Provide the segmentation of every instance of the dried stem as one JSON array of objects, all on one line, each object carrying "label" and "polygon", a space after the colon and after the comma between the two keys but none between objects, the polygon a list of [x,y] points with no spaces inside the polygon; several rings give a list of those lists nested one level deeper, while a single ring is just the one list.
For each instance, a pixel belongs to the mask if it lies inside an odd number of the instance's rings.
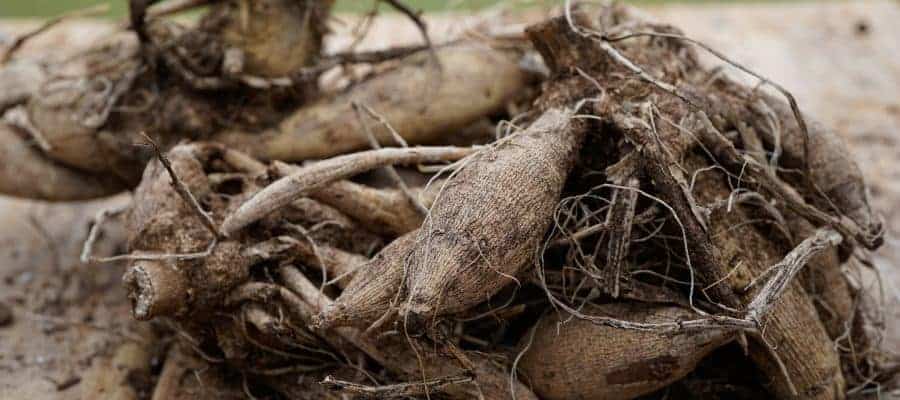
[{"label": "dried stem", "polygon": [[299,169],[296,173],[278,180],[253,196],[223,222],[221,229],[225,235],[229,235],[254,222],[268,214],[315,190],[338,180],[348,178],[371,169],[394,164],[410,164],[459,160],[474,153],[478,148],[447,147],[436,147],[383,148],[340,156],[314,163]]},{"label": "dried stem", "polygon": [[[603,272],[607,289],[613,298],[618,298],[622,265],[629,252],[629,248],[631,241],[631,232],[634,219],[638,193],[637,190],[615,189],[605,224],[611,227],[609,234],[607,262]],[[635,178],[631,178],[624,185],[629,188],[638,189],[639,181]]]},{"label": "dried stem", "polygon": [[842,236],[834,230],[825,228],[817,230],[812,236],[806,239],[785,256],[783,260],[772,267],[775,271],[773,276],[750,303],[747,308],[746,318],[761,325],[763,316],[769,311],[797,274],[807,263],[812,256],[831,246],[837,246],[842,240]]},{"label": "dried stem", "polygon": [[366,398],[386,399],[389,398],[403,398],[421,396],[449,385],[455,385],[472,382],[474,377],[466,374],[441,378],[428,379],[424,381],[403,383],[379,386],[372,386],[359,384],[335,379],[331,376],[327,376],[321,383],[323,385],[331,389],[340,391],[350,395]]},{"label": "dried stem", "polygon": [[[631,142],[640,147],[640,153],[647,158],[643,168],[653,180],[662,198],[675,210],[683,226],[689,252],[686,256],[690,268],[696,272],[706,285],[719,281],[728,274],[728,269],[722,260],[718,250],[712,243],[706,230],[705,223],[698,215],[698,206],[682,177],[676,176],[673,171],[677,169],[677,163],[647,128],[631,119],[623,117],[616,117],[616,122]],[[722,284],[709,288],[709,295],[713,300],[735,309],[741,302],[730,286]],[[691,265],[691,260],[696,261],[696,265]]]},{"label": "dried stem", "polygon": [[[369,107],[354,101],[351,104],[354,111],[355,115],[363,129],[363,132],[373,149],[380,149],[381,147],[362,115],[361,110],[365,109],[367,113],[375,118],[387,128],[402,147],[408,147],[407,143],[401,137],[386,120]],[[412,205],[424,216],[428,211],[410,190],[407,184],[392,165],[389,165],[384,168],[390,178],[404,194]]]}]

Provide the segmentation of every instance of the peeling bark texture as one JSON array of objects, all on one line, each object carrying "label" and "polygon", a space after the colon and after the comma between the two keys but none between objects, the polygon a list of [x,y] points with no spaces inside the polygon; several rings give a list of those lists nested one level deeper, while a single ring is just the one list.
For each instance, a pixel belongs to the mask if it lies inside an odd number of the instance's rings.
[{"label": "peeling bark texture", "polygon": [[622,277],[623,265],[628,254],[631,241],[632,228],[638,195],[637,191],[639,183],[638,179],[632,178],[625,182],[625,188],[615,190],[606,222],[610,228],[610,238],[608,244],[607,262],[604,268],[604,278],[607,290],[613,298],[618,298],[620,293],[620,281]]}]

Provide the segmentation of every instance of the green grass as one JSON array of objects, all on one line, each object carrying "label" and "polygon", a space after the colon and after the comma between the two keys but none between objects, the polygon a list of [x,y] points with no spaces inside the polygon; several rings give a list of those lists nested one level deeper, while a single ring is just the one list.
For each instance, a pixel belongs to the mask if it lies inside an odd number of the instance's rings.
[{"label": "green grass", "polygon": [[[125,14],[127,7],[127,0],[0,0],[0,18],[9,17],[50,17],[67,11],[104,3],[110,4],[109,16],[121,16]],[[495,0],[407,0],[407,4],[426,11],[458,10],[463,9],[475,9],[491,5],[501,1]],[[338,0],[338,10],[345,11],[361,12],[371,9],[372,2],[368,0]],[[552,1],[530,0],[508,0],[507,2],[519,5],[523,5],[538,3],[552,3]],[[639,0],[638,3],[673,2],[670,0]],[[693,2],[705,0],[679,0],[683,2]],[[387,8],[383,4],[381,8]]]}]

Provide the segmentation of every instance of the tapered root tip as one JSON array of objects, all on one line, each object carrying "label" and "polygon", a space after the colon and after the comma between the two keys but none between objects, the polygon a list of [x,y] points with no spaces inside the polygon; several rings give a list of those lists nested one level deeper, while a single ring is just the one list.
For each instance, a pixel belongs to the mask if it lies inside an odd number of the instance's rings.
[{"label": "tapered root tip", "polygon": [[148,320],[156,317],[177,314],[186,307],[187,291],[185,280],[181,273],[160,262],[140,261],[133,264],[123,278],[124,283],[132,303],[132,309],[134,317],[139,320]]}]

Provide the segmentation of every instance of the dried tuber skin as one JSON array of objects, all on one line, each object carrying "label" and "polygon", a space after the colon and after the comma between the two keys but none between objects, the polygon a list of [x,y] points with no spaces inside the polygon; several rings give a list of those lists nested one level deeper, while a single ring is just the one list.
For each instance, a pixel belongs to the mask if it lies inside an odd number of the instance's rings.
[{"label": "dried tuber skin", "polygon": [[[575,17],[582,30],[595,29],[591,34],[574,32],[565,18],[558,21],[561,33],[543,42],[557,45],[540,51],[554,54],[585,71],[593,80],[585,85],[597,85],[608,101],[599,101],[596,116],[608,119],[644,156],[646,170],[662,200],[667,202],[679,219],[679,227],[686,238],[694,271],[706,285],[712,285],[707,292],[714,301],[736,308],[751,301],[756,292],[737,294],[755,277],[759,276],[781,258],[778,247],[748,224],[742,210],[717,209],[710,215],[698,207],[727,199],[732,192],[717,170],[709,170],[707,161],[695,157],[687,164],[680,158],[691,154],[693,135],[684,135],[681,125],[703,100],[692,94],[685,94],[683,87],[706,77],[692,49],[676,39],[635,36],[628,40],[611,41],[598,33],[614,27],[624,30],[616,35],[647,31],[671,35],[673,27],[646,23],[615,11],[600,18],[606,25],[597,28],[584,18]],[[753,341],[750,356],[772,383],[772,391],[780,398],[840,399],[844,396],[845,384],[838,356],[809,298],[798,283],[794,281],[765,319],[765,339],[776,346],[774,352],[758,339]],[[550,62],[551,68],[559,70],[558,63]],[[730,170],[736,177],[742,171]],[[778,359],[782,360],[785,371],[779,366]]]},{"label": "dried tuber skin", "polygon": [[[186,30],[168,21],[153,20],[149,25],[152,41],[166,43],[166,49],[149,45],[141,46],[134,35],[120,34],[61,64],[43,67],[16,63],[0,71],[0,85],[11,89],[0,96],[0,111],[26,100],[28,120],[47,145],[41,149],[46,157],[83,173],[121,180],[119,191],[137,184],[151,153],[135,144],[143,142],[141,132],[145,131],[166,149],[173,146],[183,138],[205,137],[220,129],[222,120],[238,106],[228,99],[240,98],[241,114],[254,115],[247,120],[265,119],[265,123],[245,123],[248,130],[271,124],[286,112],[287,105],[276,111],[271,104],[274,100],[268,91],[229,92],[230,96],[196,90],[188,83],[173,78],[187,73],[174,67],[169,59],[183,57],[180,66],[201,79],[224,80],[220,66],[198,65],[211,62],[221,64],[222,52],[229,49],[242,53],[242,68],[234,73],[243,76],[263,77],[288,75],[318,60],[331,1],[299,2],[290,0],[234,1],[216,2],[197,29]],[[311,91],[315,85],[278,95],[278,103],[296,105],[307,90]],[[0,188],[4,192],[18,196],[64,200],[74,200],[64,193],[56,197]],[[4,85],[8,80],[34,77],[35,88],[21,84]],[[172,45],[185,47],[174,52]]]},{"label": "dried tuber skin", "polygon": [[362,265],[338,298],[320,314],[316,316],[312,325],[316,330],[325,330],[337,327],[352,326],[365,329],[377,320],[392,311],[392,302],[398,297],[397,292],[401,285],[411,249],[419,231],[413,231],[395,240],[383,249],[367,263]]},{"label": "dried tuber skin", "polygon": [[[421,339],[401,336],[396,333],[385,336],[373,337],[352,327],[340,327],[328,331],[337,335],[326,334],[322,337],[339,347],[343,344],[334,336],[339,336],[359,349],[385,368],[411,382],[437,378],[445,378],[464,374],[473,376],[472,381],[448,386],[441,389],[451,398],[457,399],[483,398],[487,400],[503,400],[507,399],[528,400],[538,400],[532,391],[518,381],[510,381],[510,376],[493,362],[488,355],[477,352],[465,352],[437,343],[431,343]],[[321,292],[298,271],[290,266],[279,269],[282,280],[286,286],[300,297],[307,306],[311,323],[312,312],[321,312],[331,307],[333,302]],[[514,396],[510,390],[516,391]]]},{"label": "dried tuber skin", "polygon": [[31,98],[27,105],[29,121],[51,147],[43,150],[49,158],[79,170],[92,173],[128,176],[132,181],[140,177],[140,167],[134,168],[133,163],[143,167],[147,155],[133,144],[141,142],[138,132],[115,132],[103,128],[112,112],[113,103],[129,91],[139,72],[140,56],[138,43],[132,36],[118,35],[65,65],[54,66],[54,68],[73,70],[78,78],[57,77],[48,81]]},{"label": "dried tuber skin", "polygon": [[[501,111],[506,104],[522,94],[528,86],[530,78],[518,65],[519,52],[500,50],[464,43],[436,49],[441,66],[439,70],[430,62],[427,54],[415,54],[402,61],[401,65],[350,88],[347,92],[301,108],[283,120],[276,129],[260,134],[236,131],[219,134],[214,140],[233,145],[261,159],[291,161],[324,158],[356,150],[369,148],[370,144],[358,119],[353,116],[352,102],[362,103],[382,115],[409,144],[426,144],[433,143],[483,117]],[[397,144],[385,126],[372,124],[373,133],[381,144],[393,146]]]},{"label": "dried tuber skin", "polygon": [[46,157],[35,143],[27,137],[26,133],[19,129],[0,122],[0,185],[0,194],[51,201],[74,201],[91,199],[112,195],[124,189],[123,183],[111,176],[94,176],[59,163]]},{"label": "dried tuber skin", "polygon": [[789,180],[796,181],[796,186],[816,206],[831,213],[846,215],[870,236],[871,240],[862,244],[874,250],[883,243],[883,221],[870,205],[867,188],[862,172],[846,145],[837,133],[814,120],[805,117],[809,134],[808,139],[801,129],[789,106],[785,101],[743,86],[726,78],[720,78],[713,87],[720,90],[719,96],[711,96],[709,100],[713,110],[711,115],[719,115],[721,121],[745,123],[757,133],[768,147],[773,148],[777,143],[782,156],[777,160],[780,166],[795,170],[808,176],[801,178],[787,174]]},{"label": "dried tuber skin", "polygon": [[[520,342],[524,352],[518,365],[519,376],[530,384],[536,394],[545,400],[588,399],[630,399],[656,391],[682,378],[692,371],[703,357],[734,338],[734,333],[723,330],[706,330],[671,334],[614,328],[575,318],[571,319],[552,312],[539,320],[533,332],[525,335]],[[583,311],[587,314],[603,316],[630,321],[653,323],[690,319],[696,313],[680,307],[652,305],[643,303],[615,303],[597,306],[588,304]]]},{"label": "dried tuber skin", "polygon": [[[807,294],[811,297],[821,320],[830,338],[838,344],[845,378],[849,387],[861,384],[869,377],[871,356],[878,353],[877,342],[866,329],[867,319],[865,303],[861,298],[865,294],[852,286],[844,274],[837,248],[830,248],[813,257],[798,277]],[[801,218],[795,217],[787,219],[787,224],[795,238],[805,237],[814,231],[812,224]]]},{"label": "dried tuber skin", "polygon": [[401,307],[401,317],[425,322],[434,317],[463,311],[489,298],[514,280],[519,271],[529,263],[550,222],[565,181],[578,153],[585,130],[585,126],[573,120],[574,110],[550,108],[529,127],[498,142],[478,153],[448,180],[432,207],[415,243],[405,281],[406,297]]},{"label": "dried tuber skin", "polygon": [[[836,339],[844,334],[853,318],[854,308],[854,297],[847,281],[843,274],[837,248],[830,248],[814,256],[798,277],[806,291],[814,300],[819,316],[832,339]],[[812,224],[802,218],[794,217],[787,220],[790,231],[795,238],[801,238],[809,236],[815,229]]]},{"label": "dried tuber skin", "polygon": [[[791,284],[771,310],[765,320],[765,339],[776,346],[775,351],[786,370],[783,374],[767,345],[751,339],[750,357],[772,384],[771,390],[780,398],[827,399],[842,399],[846,388],[838,354],[810,299],[798,281]],[[742,209],[716,208],[709,218],[710,236],[715,246],[721,250],[723,259],[731,260],[730,265],[741,265],[727,281],[738,292],[780,259],[777,246],[751,226],[743,222],[749,219]],[[722,199],[727,199],[731,192],[721,174],[716,171],[697,175],[694,193],[696,200],[702,204],[711,204]],[[683,165],[690,174],[707,165],[699,156],[692,156]],[[756,289],[742,294],[742,301],[746,303],[753,299]],[[791,386],[796,389],[798,397],[792,393]],[[785,373],[790,377],[791,382],[786,382]]]}]

